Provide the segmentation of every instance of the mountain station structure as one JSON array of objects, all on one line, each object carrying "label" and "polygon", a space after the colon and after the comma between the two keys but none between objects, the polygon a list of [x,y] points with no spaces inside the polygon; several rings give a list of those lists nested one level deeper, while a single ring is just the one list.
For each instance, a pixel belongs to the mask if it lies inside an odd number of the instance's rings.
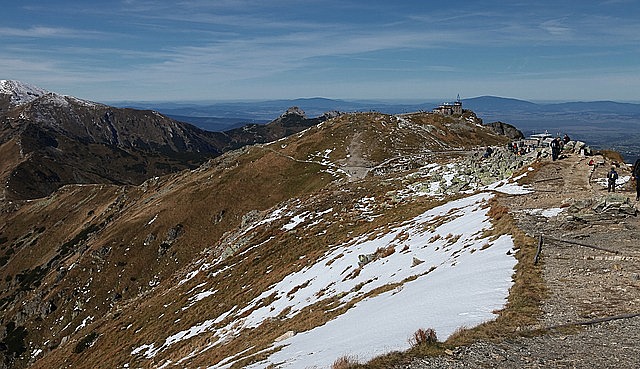
[{"label": "mountain station structure", "polygon": [[448,102],[443,103],[438,106],[431,111],[434,113],[450,116],[448,115],[462,115],[462,103],[458,94],[456,101],[452,103]]}]

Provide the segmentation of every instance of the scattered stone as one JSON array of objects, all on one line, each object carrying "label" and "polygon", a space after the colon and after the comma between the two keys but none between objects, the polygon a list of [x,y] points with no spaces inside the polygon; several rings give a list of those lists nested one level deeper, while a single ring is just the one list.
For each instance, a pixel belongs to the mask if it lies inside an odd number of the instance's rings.
[{"label": "scattered stone", "polygon": [[584,221],[591,222],[599,220],[604,220],[623,219],[630,216],[636,216],[638,211],[630,202],[629,198],[622,194],[611,194],[604,196],[577,200],[570,202],[563,215],[565,221]]},{"label": "scattered stone", "polygon": [[373,253],[369,254],[362,254],[358,255],[358,266],[361,267],[362,267],[367,264],[376,259],[377,255],[376,253]]},{"label": "scattered stone", "polygon": [[581,141],[570,141],[564,145],[563,149],[565,153],[573,153],[581,155],[586,155],[588,156],[593,154],[592,149],[583,142]]},{"label": "scattered stone", "polygon": [[144,246],[148,246],[156,239],[156,235],[152,233],[150,234],[148,234],[143,243]]},{"label": "scattered stone", "polygon": [[158,252],[159,256],[163,256],[172,245],[184,232],[184,226],[181,224],[179,224],[174,227],[170,228],[167,233],[165,240],[161,242],[158,248]]},{"label": "scattered stone", "polygon": [[294,336],[295,334],[295,332],[291,330],[289,331],[288,331],[283,334],[275,339],[274,342],[280,342],[284,340],[288,339]]}]

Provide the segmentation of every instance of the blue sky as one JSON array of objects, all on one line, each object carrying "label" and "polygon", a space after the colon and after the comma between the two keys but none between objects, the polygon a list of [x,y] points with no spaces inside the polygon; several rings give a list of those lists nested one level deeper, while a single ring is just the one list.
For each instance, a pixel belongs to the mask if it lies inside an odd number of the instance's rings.
[{"label": "blue sky", "polygon": [[495,1],[215,0],[155,1],[137,0],[107,1],[65,0],[56,1],[9,1],[1,6],[0,41],[0,79],[16,79],[53,91],[97,101],[119,101],[124,100],[167,101],[322,97],[348,99],[404,99],[419,100],[492,95],[534,100],[597,100],[640,101],[640,0]]}]

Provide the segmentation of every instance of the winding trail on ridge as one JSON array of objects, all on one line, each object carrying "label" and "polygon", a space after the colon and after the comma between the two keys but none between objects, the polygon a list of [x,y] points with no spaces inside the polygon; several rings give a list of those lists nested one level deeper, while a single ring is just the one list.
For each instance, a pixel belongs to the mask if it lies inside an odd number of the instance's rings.
[{"label": "winding trail on ridge", "polygon": [[[571,203],[582,201],[598,201],[611,195],[596,181],[605,177],[613,162],[600,156],[585,158],[575,154],[554,162],[546,158],[536,171],[528,173],[532,194],[502,197],[501,201],[509,208],[521,229],[531,236],[537,237],[541,234],[558,239],[570,240],[614,250],[617,254],[561,242],[545,241],[541,255],[541,263],[548,294],[542,303],[538,327],[548,329],[543,335],[532,337],[519,337],[501,342],[479,342],[456,349],[452,356],[418,359],[405,368],[417,369],[432,368],[640,368],[640,299],[640,220],[638,216],[619,215],[613,218],[598,218],[591,221],[570,219],[562,215]],[[630,198],[631,205],[639,209],[632,183],[625,183],[613,196]],[[562,209],[561,216],[545,216],[533,210]],[[629,169],[625,165],[618,170],[621,177],[629,175]],[[592,158],[603,165],[589,166],[588,162]],[[568,326],[580,327],[570,330],[553,328]]]},{"label": "winding trail on ridge", "polygon": [[[528,214],[526,209],[541,209],[560,208],[577,201],[604,198],[609,195],[604,187],[595,182],[599,178],[604,178],[612,164],[600,156],[594,161],[606,163],[595,167],[587,165],[590,158],[570,156],[565,159],[547,163],[536,172],[533,183],[534,193],[510,199],[507,204],[516,215],[519,227],[532,236],[543,235],[559,239],[576,241],[616,251],[617,255],[575,245],[550,241],[545,242],[542,253],[545,281],[549,290],[549,296],[543,305],[544,316],[543,321],[546,327],[580,322],[589,319],[640,312],[640,286],[638,282],[640,253],[637,243],[640,238],[640,223],[637,217],[621,215],[612,219],[571,220],[561,217],[547,218]],[[630,197],[635,206],[635,194],[627,183],[614,196]],[[621,176],[628,175],[628,168],[619,168]],[[543,181],[554,177],[563,177],[559,180]]]}]

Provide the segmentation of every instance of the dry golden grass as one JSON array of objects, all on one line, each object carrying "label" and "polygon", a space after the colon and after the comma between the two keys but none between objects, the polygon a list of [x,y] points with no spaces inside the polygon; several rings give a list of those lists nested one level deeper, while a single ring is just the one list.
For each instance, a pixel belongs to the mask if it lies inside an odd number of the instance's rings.
[{"label": "dry golden grass", "polygon": [[[520,176],[525,173],[527,173],[527,175],[518,179],[518,183],[522,185],[529,185],[533,183],[535,179],[535,175],[532,175],[532,173],[538,173],[538,171],[545,163],[539,160],[537,160],[527,165],[529,166],[524,166],[515,172],[514,172],[513,176],[516,177]],[[530,171],[529,168],[533,168],[533,171]]]},{"label": "dry golden grass", "polygon": [[351,369],[359,367],[359,364],[356,357],[348,356],[343,356],[335,360],[331,367],[331,369]]},{"label": "dry golden grass", "polygon": [[375,253],[377,258],[384,258],[389,256],[395,253],[395,247],[391,245],[385,248],[378,248]]},{"label": "dry golden grass", "polygon": [[432,345],[437,343],[438,341],[436,333],[432,328],[424,329],[421,328],[417,330],[409,340],[410,345],[413,347],[421,345]]},{"label": "dry golden grass", "polygon": [[441,238],[440,234],[435,234],[435,235],[431,237],[428,241],[430,243],[432,243],[436,241]]}]

